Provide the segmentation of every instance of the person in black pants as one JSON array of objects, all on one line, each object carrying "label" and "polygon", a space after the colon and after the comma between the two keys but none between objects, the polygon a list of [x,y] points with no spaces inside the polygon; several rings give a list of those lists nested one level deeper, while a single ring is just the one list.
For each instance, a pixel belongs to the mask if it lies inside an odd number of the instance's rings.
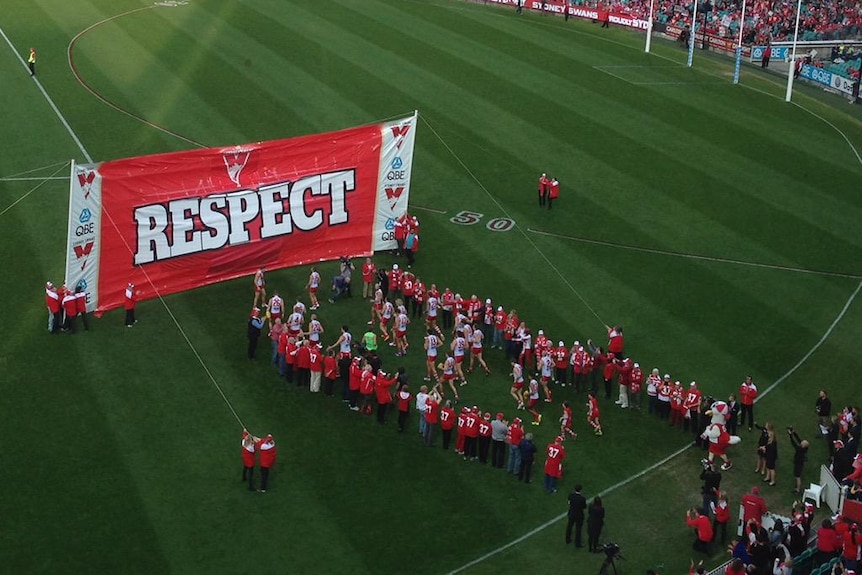
[{"label": "person in black pants", "polygon": [[531,483],[531,472],[533,464],[535,460],[536,447],[533,441],[533,434],[528,432],[518,446],[521,454],[521,464],[518,475],[518,480],[523,481],[528,484]]},{"label": "person in black pants", "polygon": [[717,471],[714,464],[706,463],[699,478],[704,482],[702,488],[702,508],[709,511],[717,502],[717,496],[720,490],[720,486],[722,478],[721,472]]},{"label": "person in black pants", "polygon": [[801,485],[801,478],[807,457],[807,453],[810,443],[806,440],[801,440],[799,436],[792,427],[788,427],[787,431],[790,436],[791,442],[795,450],[793,462],[795,482],[795,486],[794,493],[798,494],[802,494]]},{"label": "person in black pants", "polygon": [[255,356],[255,352],[260,337],[264,322],[260,315],[260,311],[258,308],[254,308],[248,322],[247,336],[249,340],[247,354],[249,360],[253,360]]},{"label": "person in black pants", "polygon": [[588,537],[588,545],[589,551],[597,553],[602,550],[598,542],[604,524],[605,510],[602,504],[602,499],[597,495],[589,506],[587,523]]},{"label": "person in black pants", "polygon": [[573,491],[568,497],[569,504],[568,515],[568,521],[565,536],[566,544],[572,543],[572,528],[575,527],[575,535],[574,539],[576,548],[582,548],[582,529],[585,515],[584,515],[587,505],[585,497],[581,494],[582,488],[582,484],[576,484]]}]

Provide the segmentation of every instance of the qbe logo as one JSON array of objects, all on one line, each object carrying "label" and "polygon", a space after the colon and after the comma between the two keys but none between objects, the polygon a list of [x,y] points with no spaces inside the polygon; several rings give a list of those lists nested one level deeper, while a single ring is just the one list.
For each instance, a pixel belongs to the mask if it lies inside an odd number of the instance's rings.
[{"label": "qbe logo", "polygon": [[92,214],[89,208],[84,208],[81,212],[79,216],[79,223],[84,224],[88,223],[92,218]]},{"label": "qbe logo", "polygon": [[393,231],[395,227],[395,222],[393,218],[387,218],[387,220],[385,224],[385,229],[388,231]]},{"label": "qbe logo", "polygon": [[403,166],[403,162],[401,158],[402,157],[396,156],[393,160],[391,165],[393,170],[400,170]]}]

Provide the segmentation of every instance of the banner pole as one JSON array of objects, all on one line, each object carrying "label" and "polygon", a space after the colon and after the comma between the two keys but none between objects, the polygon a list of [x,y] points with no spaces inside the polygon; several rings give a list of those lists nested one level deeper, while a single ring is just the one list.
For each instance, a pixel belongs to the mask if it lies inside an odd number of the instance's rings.
[{"label": "banner pole", "polygon": [[69,280],[69,274],[72,263],[71,261],[73,228],[72,209],[73,201],[74,181],[76,166],[74,157],[71,161],[71,168],[69,182],[69,194],[68,217],[68,225],[66,247],[67,245],[66,259],[63,284],[66,285]]},{"label": "banner pole", "polygon": [[650,0],[649,8],[649,12],[647,25],[646,36],[645,53],[650,53],[652,29],[653,25],[653,20],[654,0]]},{"label": "banner pole", "polygon": [[733,84],[738,84],[740,76],[742,53],[742,43],[746,9],[746,0],[743,0],[742,8],[736,53],[736,58],[733,81]]},{"label": "banner pole", "polygon": [[801,10],[801,6],[802,0],[797,0],[797,11],[795,23],[794,37],[792,47],[792,52],[790,62],[788,69],[787,89],[786,90],[785,101],[790,103],[791,99],[794,75],[799,27]]},{"label": "banner pole", "polygon": [[692,67],[693,60],[693,56],[696,40],[697,16],[698,0],[693,0],[694,7],[691,27],[691,31],[689,49],[687,59],[687,67]]}]

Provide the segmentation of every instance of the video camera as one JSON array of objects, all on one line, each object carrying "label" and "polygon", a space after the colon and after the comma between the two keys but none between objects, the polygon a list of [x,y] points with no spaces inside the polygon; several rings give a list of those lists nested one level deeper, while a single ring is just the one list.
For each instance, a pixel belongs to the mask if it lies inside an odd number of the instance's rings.
[{"label": "video camera", "polygon": [[602,546],[602,550],[606,555],[606,557],[610,560],[616,559],[620,557],[620,553],[621,549],[619,545],[610,541]]}]

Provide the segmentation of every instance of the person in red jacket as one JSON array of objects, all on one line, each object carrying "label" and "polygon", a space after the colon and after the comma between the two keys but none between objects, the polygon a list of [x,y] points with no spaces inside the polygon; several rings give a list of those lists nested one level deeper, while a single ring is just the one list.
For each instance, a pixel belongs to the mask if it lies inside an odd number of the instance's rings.
[{"label": "person in red jacket", "polygon": [[374,286],[377,270],[376,266],[373,262],[372,258],[368,257],[362,267],[363,289],[363,299],[372,298],[374,293]]},{"label": "person in red jacket", "polygon": [[242,481],[248,482],[248,491],[254,491],[254,472],[256,444],[260,439],[252,435],[245,429],[243,428],[241,444],[241,454],[243,466]]},{"label": "person in red jacket", "polygon": [[709,519],[704,512],[692,508],[687,512],[686,521],[687,525],[695,528],[697,535],[692,547],[696,551],[711,555],[710,545],[713,538],[713,528]]},{"label": "person in red jacket", "polygon": [[463,455],[464,460],[478,460],[478,446],[479,426],[482,416],[477,406],[473,406],[471,410],[466,414],[464,434],[465,434],[465,447]]},{"label": "person in red jacket", "polygon": [[328,397],[334,396],[334,385],[335,381],[339,376],[339,371],[337,362],[335,356],[334,350],[328,350],[323,360],[323,376],[324,380],[323,387],[324,394]]},{"label": "person in red jacket", "polygon": [[602,436],[603,434],[602,426],[600,420],[600,411],[598,401],[594,394],[591,390],[588,394],[587,413],[587,420],[590,426],[594,428],[595,435]]},{"label": "person in red jacket", "polygon": [[402,433],[407,423],[412,395],[409,390],[409,386],[405,383],[398,392],[396,396],[398,413],[398,431]]},{"label": "person in red jacket", "polygon": [[615,358],[620,360],[625,359],[624,352],[624,339],[622,326],[617,325],[613,327],[609,326],[605,326],[607,330],[609,342],[608,343],[608,353],[613,353]]},{"label": "person in red jacket", "polygon": [[268,434],[256,444],[260,454],[261,485],[257,492],[266,493],[267,488],[269,472],[276,460],[277,452],[275,442],[272,435]]},{"label": "person in red jacket", "polygon": [[562,477],[562,463],[566,456],[566,452],[563,443],[563,436],[557,436],[554,441],[546,447],[546,459],[544,469],[545,477],[544,484],[545,490],[549,493],[557,493],[557,481]]},{"label": "person in red jacket", "polygon": [[726,492],[719,492],[716,503],[710,503],[712,512],[714,517],[713,522],[713,533],[717,536],[718,532],[721,531],[721,543],[726,544],[727,528],[730,518],[731,512]]},{"label": "person in red jacket", "polygon": [[455,411],[450,400],[447,400],[443,408],[440,412],[440,426],[442,437],[442,447],[444,450],[448,450],[450,445],[452,432],[457,418]]},{"label": "person in red jacket", "polygon": [[837,556],[841,550],[843,542],[837,533],[831,520],[827,518],[822,521],[820,528],[817,532],[817,551],[815,558],[814,565],[819,565],[824,563]]},{"label": "person in red jacket", "polygon": [[538,198],[540,207],[544,207],[546,203],[549,190],[549,186],[550,182],[546,174],[547,173],[542,173],[538,181]]},{"label": "person in red jacket", "polygon": [[74,293],[66,289],[62,301],[62,305],[64,313],[64,318],[63,329],[71,334],[75,334],[76,330],[76,320],[78,308],[77,305],[77,300]]},{"label": "person in red jacket", "polygon": [[311,349],[307,340],[300,340],[298,343],[298,348],[295,355],[296,386],[301,387],[310,387],[310,364],[311,363],[310,354]]},{"label": "person in red jacket", "polygon": [[743,522],[747,524],[750,520],[754,520],[760,525],[763,516],[767,511],[767,506],[765,501],[760,495],[760,490],[758,486],[753,486],[750,492],[742,497],[740,501],[743,508]]},{"label": "person in red jacket", "polygon": [[548,195],[547,206],[549,210],[552,209],[552,205],[553,201],[559,197],[559,183],[556,178],[552,178],[548,184]]},{"label": "person in red jacket", "polygon": [[310,392],[315,393],[320,392],[324,368],[324,356],[319,345],[312,342],[309,346],[309,357],[310,379],[309,388]]},{"label": "person in red jacket", "polygon": [[757,388],[750,375],[745,378],[740,387],[739,393],[741,410],[740,411],[739,425],[744,426],[747,420],[748,430],[752,431],[755,420],[753,413],[753,408],[754,402],[758,394]]},{"label": "person in red jacket", "polygon": [[433,447],[440,416],[440,407],[441,395],[435,390],[431,390],[426,401],[425,414],[424,413],[425,421],[424,442],[427,447]]},{"label": "person in red jacket", "polygon": [[361,379],[364,372],[360,363],[361,359],[358,357],[354,357],[349,367],[349,374],[348,378],[349,386],[348,401],[350,411],[361,411],[357,404],[360,391]]},{"label": "person in red jacket", "polygon": [[46,293],[45,300],[48,313],[48,319],[47,328],[50,333],[54,334],[58,332],[60,327],[60,316],[62,307],[61,303],[61,299],[53,283],[50,281],[46,283],[45,292]]},{"label": "person in red jacket", "polygon": [[478,432],[478,458],[481,463],[486,464],[488,459],[492,435],[491,414],[487,411],[479,423]]},{"label": "person in red jacket", "polygon": [[89,331],[89,327],[87,315],[87,295],[81,286],[75,288],[76,308],[76,314],[81,320],[85,331]]},{"label": "person in red jacket", "polygon": [[385,418],[387,409],[392,400],[390,393],[390,389],[398,380],[397,374],[390,377],[383,371],[378,371],[375,380],[375,392],[377,403],[377,422],[382,425],[385,424]]},{"label": "person in red jacket", "polygon": [[134,288],[134,283],[129,282],[125,291],[124,307],[125,311],[125,323],[126,327],[132,327],[137,321],[135,315],[136,294]]}]

